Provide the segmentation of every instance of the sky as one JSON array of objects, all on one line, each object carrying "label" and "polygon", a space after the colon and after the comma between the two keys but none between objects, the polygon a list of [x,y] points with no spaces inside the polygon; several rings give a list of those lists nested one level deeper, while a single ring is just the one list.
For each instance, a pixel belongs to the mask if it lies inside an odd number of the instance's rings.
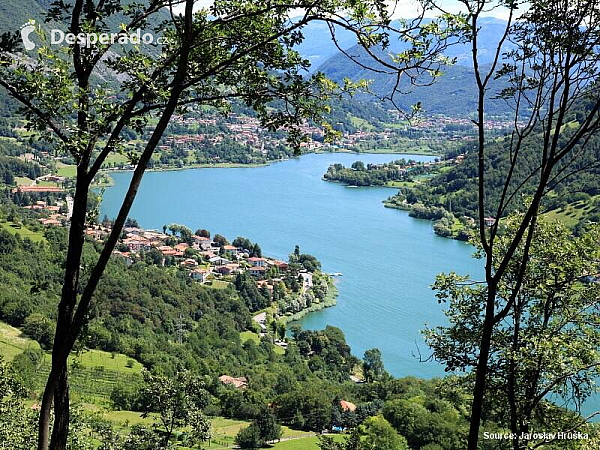
[{"label": "sky", "polygon": [[[416,0],[398,0],[393,18],[412,18],[417,17],[419,10],[419,2]],[[461,10],[459,1],[455,0],[437,0],[438,5],[449,12],[455,13]],[[508,10],[497,8],[482,15],[504,19],[508,19]],[[210,6],[213,2],[213,0],[199,0],[195,3],[197,8],[206,7]],[[428,17],[434,17],[438,14],[432,12],[425,15]]]}]

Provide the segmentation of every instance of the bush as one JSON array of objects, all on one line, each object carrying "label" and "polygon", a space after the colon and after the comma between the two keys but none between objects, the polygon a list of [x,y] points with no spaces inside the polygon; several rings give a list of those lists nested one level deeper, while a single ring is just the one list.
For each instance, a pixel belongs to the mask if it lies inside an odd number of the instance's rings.
[{"label": "bush", "polygon": [[245,428],[240,430],[236,436],[235,441],[238,446],[243,449],[252,449],[261,447],[264,444],[260,436],[260,431],[257,425],[253,423],[249,426]]},{"label": "bush", "polygon": [[433,228],[435,233],[440,236],[444,237],[448,237],[452,235],[452,229],[445,225],[440,221],[439,221],[434,224]]},{"label": "bush", "polygon": [[113,388],[110,397],[112,408],[116,410],[144,411],[143,401],[140,395],[139,388],[128,386],[118,385]]},{"label": "bush", "polygon": [[29,389],[33,389],[35,385],[36,376],[39,369],[43,362],[44,354],[43,350],[38,348],[28,347],[21,353],[15,356],[15,357],[11,363],[13,369],[25,386]]},{"label": "bush", "polygon": [[38,342],[42,348],[47,349],[52,348],[52,344],[55,331],[55,323],[48,318],[36,313],[28,316],[25,320],[23,326],[23,331]]}]

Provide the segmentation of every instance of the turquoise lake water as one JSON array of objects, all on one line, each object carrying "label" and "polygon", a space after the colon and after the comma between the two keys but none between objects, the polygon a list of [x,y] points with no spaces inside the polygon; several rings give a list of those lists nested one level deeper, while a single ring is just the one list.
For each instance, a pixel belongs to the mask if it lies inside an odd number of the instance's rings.
[{"label": "turquoise lake water", "polygon": [[[482,275],[481,263],[471,258],[472,247],[464,243],[435,236],[430,222],[410,218],[406,212],[384,208],[382,201],[396,192],[388,188],[353,188],[325,181],[321,178],[331,163],[341,163],[347,166],[359,159],[366,163],[386,162],[410,155],[370,154],[328,154],[310,154],[264,167],[195,169],[167,172],[149,172],[145,176],[130,216],[136,218],[142,227],[161,229],[164,224],[181,223],[193,229],[204,228],[233,240],[239,234],[259,243],[265,254],[285,259],[298,243],[302,252],[314,254],[322,262],[324,271],[343,273],[337,280],[339,294],[337,306],[306,315],[299,323],[305,328],[319,329],[328,324],[341,327],[355,355],[360,356],[369,348],[377,347],[381,349],[386,367],[393,375],[428,377],[443,375],[443,367],[435,362],[419,362],[418,355],[430,355],[419,332],[427,325],[433,326],[446,322],[442,310],[429,287],[440,271]],[[115,216],[132,174],[122,172],[113,174],[116,184],[105,192],[100,215]],[[423,162],[431,158],[422,156],[409,156]]]}]

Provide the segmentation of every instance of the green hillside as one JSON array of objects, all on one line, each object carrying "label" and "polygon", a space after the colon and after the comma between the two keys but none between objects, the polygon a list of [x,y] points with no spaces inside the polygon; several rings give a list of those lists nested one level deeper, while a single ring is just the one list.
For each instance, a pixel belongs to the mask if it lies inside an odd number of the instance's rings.
[{"label": "green hillside", "polygon": [[[474,219],[477,217],[477,154],[475,150],[475,143],[464,145],[461,151],[466,154],[463,161],[432,177],[424,182],[402,187],[397,195],[393,196],[386,201],[386,206],[409,210],[417,217],[439,220],[438,216],[450,213],[457,218],[466,217]],[[559,219],[578,233],[588,222],[600,222],[600,168],[597,163],[600,158],[600,136],[593,136],[583,146],[572,150],[577,158],[568,158],[557,167],[555,173],[572,174],[568,177],[560,176],[550,183],[551,189],[543,200],[542,210],[549,219]],[[542,140],[539,133],[533,133],[526,142],[519,154],[508,192],[509,196],[516,192],[504,215],[520,208],[522,199],[527,196],[533,194],[537,176],[529,177],[540,164]],[[503,184],[509,170],[509,138],[505,137],[497,140],[488,146],[485,162],[485,216],[494,216],[501,196]],[[584,117],[575,111],[572,117]],[[580,109],[586,108],[582,103]]]},{"label": "green hillside", "polygon": [[22,0],[14,2],[2,2],[0,5],[0,34],[7,32],[18,32],[21,26],[29,20],[34,19],[41,22],[44,18],[44,14],[52,0]]},{"label": "green hillside", "polygon": [[[413,87],[407,77],[402,77],[398,90],[402,93],[395,96],[395,103],[403,109],[409,110],[412,105],[420,102],[425,114],[440,114],[463,117],[473,115],[476,111],[476,87],[472,68],[461,65],[445,66],[441,69],[443,73],[436,82],[428,86]],[[395,85],[395,76],[384,73],[378,73],[363,68],[342,54],[337,54],[324,63],[320,68],[327,76],[337,82],[342,82],[345,76],[356,82],[361,79],[373,80],[369,88],[379,97],[389,96]],[[489,102],[489,114],[501,116],[511,112],[502,100],[494,100]],[[362,63],[367,63],[369,58],[364,50],[354,46],[349,53]],[[357,96],[355,101],[362,102],[376,101],[371,97],[363,94]],[[494,81],[491,85],[491,91],[499,91],[503,85],[498,81]],[[385,53],[379,50],[378,54],[381,58],[386,59]]]}]

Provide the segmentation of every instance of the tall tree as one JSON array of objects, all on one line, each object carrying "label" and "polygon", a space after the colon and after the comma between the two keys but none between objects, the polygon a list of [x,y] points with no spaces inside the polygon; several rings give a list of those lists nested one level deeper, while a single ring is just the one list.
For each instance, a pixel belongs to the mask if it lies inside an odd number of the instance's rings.
[{"label": "tall tree", "polygon": [[[521,284],[520,290],[505,318],[494,330],[488,365],[490,374],[486,384],[486,408],[488,417],[493,417],[493,411],[501,411],[494,419],[509,427],[513,435],[512,444],[515,450],[529,448],[531,439],[527,437],[534,427],[548,431],[578,430],[587,422],[575,413],[560,410],[546,399],[551,396],[578,410],[582,402],[596,391],[595,380],[600,374],[600,320],[597,315],[600,308],[600,286],[592,281],[598,270],[600,229],[596,227],[580,237],[573,237],[564,224],[543,222],[538,225],[530,246],[529,261],[525,273],[520,277],[518,263],[512,262],[498,288],[497,300],[502,307],[506,306],[517,283]],[[449,302],[448,317],[451,325],[428,330],[426,337],[437,359],[445,362],[449,369],[463,371],[476,366],[478,338],[482,329],[484,314],[481,300],[486,288],[466,278],[452,274],[439,276],[434,286],[440,299]],[[506,251],[522,218],[518,216],[510,216],[507,233],[498,239],[495,251],[499,253]],[[520,257],[525,248],[523,242],[515,253]]]},{"label": "tall tree", "polygon": [[[437,57],[447,37],[441,31],[442,41],[431,40],[431,32],[420,32],[418,21],[396,29],[391,28],[386,4],[379,0],[302,0],[284,1],[216,0],[209,9],[195,7],[195,0],[147,0],[140,2],[122,2],[111,0],[56,0],[51,3],[47,22],[64,24],[72,36],[64,47],[52,47],[38,29],[42,45],[26,54],[20,52],[18,34],[0,36],[0,86],[21,103],[28,129],[54,144],[57,150],[73,157],[77,165],[76,180],[63,287],[58,310],[51,369],[41,402],[38,449],[64,449],[67,441],[69,418],[69,392],[67,359],[83,326],[97,286],[119,237],[153,153],[175,111],[185,113],[203,104],[227,110],[236,98],[255,110],[266,129],[286,129],[293,144],[298,145],[302,137],[299,127],[305,120],[312,119],[320,123],[327,97],[339,89],[320,73],[306,75],[309,63],[292,48],[304,39],[302,29],[310,22],[321,21],[331,26],[350,30],[362,46],[386,45],[393,32],[412,46],[396,58],[398,62],[381,61],[387,69],[413,78],[421,74],[436,73]],[[135,168],[111,232],[96,263],[82,271],[81,261],[85,230],[89,222],[88,201],[91,183],[112,153],[125,153]],[[159,47],[140,42],[126,45],[128,36],[146,29],[163,39]],[[131,132],[143,137],[145,144],[139,153],[127,144]],[[51,438],[49,433],[52,404],[55,412]],[[302,16],[292,20],[291,15],[299,11]]]},{"label": "tall tree", "polygon": [[365,351],[363,358],[363,373],[366,381],[371,382],[380,380],[386,373],[382,357],[381,351],[376,348]]},{"label": "tall tree", "polygon": [[160,437],[157,441],[157,449],[169,449],[175,429],[186,426],[191,427],[194,444],[210,439],[212,433],[210,423],[207,418],[203,415],[202,411],[209,403],[210,395],[205,388],[205,382],[186,371],[178,372],[174,377],[154,376],[145,370],[144,375],[145,384],[141,395],[145,404],[145,410],[142,416],[147,417],[154,412],[158,413],[158,419],[154,419],[159,423]]},{"label": "tall tree", "polygon": [[[586,144],[600,126],[600,92],[597,88],[600,38],[600,3],[596,0],[535,0],[527,2],[518,0],[456,0],[464,12],[458,15],[468,23],[468,32],[465,37],[470,41],[475,84],[477,88],[477,115],[474,121],[477,128],[478,182],[478,238],[483,250],[485,266],[485,292],[481,299],[484,309],[476,363],[468,449],[476,450],[485,396],[493,332],[512,310],[521,290],[523,277],[527,270],[531,246],[543,197],[574,171],[586,169],[576,165],[579,156],[587,150]],[[487,151],[492,139],[486,131],[487,107],[492,96],[502,98],[512,107],[514,125],[505,142],[510,164],[503,174],[504,180],[501,197],[496,204],[489,204],[485,190],[486,168],[490,162]],[[492,64],[480,65],[481,16],[493,10],[503,10],[508,17],[504,33],[497,43]],[[500,222],[520,200],[525,186],[531,187],[531,196],[505,252],[495,252]],[[505,303],[498,302],[499,289],[512,264],[517,264],[517,279]],[[523,147],[533,142],[540,146],[535,167],[524,175],[520,168],[532,166],[523,164]],[[424,0],[423,6],[446,13],[446,3]],[[495,93],[490,83],[497,78],[505,79],[508,87]],[[521,244],[524,251],[516,253]],[[576,118],[575,111],[582,113]]]}]

